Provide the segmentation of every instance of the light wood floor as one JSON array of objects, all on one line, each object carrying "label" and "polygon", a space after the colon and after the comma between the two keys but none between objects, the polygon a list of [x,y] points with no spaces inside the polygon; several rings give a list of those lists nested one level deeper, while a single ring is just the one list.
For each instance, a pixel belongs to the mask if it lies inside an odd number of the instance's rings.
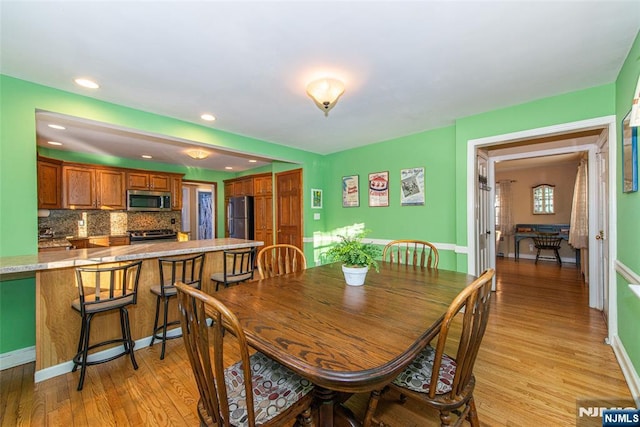
[{"label": "light wood floor", "polygon": [[[575,426],[577,399],[619,399],[632,407],[633,402],[611,348],[603,343],[607,331],[601,313],[588,308],[588,292],[576,268],[571,265],[558,266],[550,262],[540,262],[536,268],[530,260],[515,262],[499,259],[497,267],[497,286],[488,327],[475,368],[477,383],[475,394],[481,424],[488,426]],[[34,363],[0,372],[0,416],[2,426],[95,426],[99,425],[136,426],[199,426],[196,410],[197,391],[181,340],[173,340],[168,343],[166,360],[159,361],[159,345],[136,351],[139,370],[133,370],[128,359],[123,358],[89,368],[83,392],[76,392],[78,372],[64,375],[37,384],[33,383]],[[411,402],[401,406],[389,392],[378,406],[378,417],[391,426],[414,427],[437,425],[437,414]],[[358,415],[362,415],[368,396],[363,394],[354,396],[346,404]]]}]

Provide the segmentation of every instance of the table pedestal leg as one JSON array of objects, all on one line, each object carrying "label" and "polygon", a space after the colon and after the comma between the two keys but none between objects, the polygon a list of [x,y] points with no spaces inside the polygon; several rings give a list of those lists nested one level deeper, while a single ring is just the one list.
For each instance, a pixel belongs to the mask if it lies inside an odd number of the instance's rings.
[{"label": "table pedestal leg", "polygon": [[314,394],[318,405],[318,427],[361,427],[361,423],[357,420],[351,411],[337,401],[338,394],[334,391],[326,389],[316,386],[314,390]]}]

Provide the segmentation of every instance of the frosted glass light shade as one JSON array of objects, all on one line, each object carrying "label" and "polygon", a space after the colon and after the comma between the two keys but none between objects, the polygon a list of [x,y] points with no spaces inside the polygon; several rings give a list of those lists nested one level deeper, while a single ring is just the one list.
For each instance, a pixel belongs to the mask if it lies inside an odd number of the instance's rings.
[{"label": "frosted glass light shade", "polygon": [[337,101],[344,92],[345,88],[344,83],[336,79],[330,78],[323,78],[309,83],[307,87],[307,94],[313,99],[316,104],[325,114],[326,117],[329,111],[334,107]]}]

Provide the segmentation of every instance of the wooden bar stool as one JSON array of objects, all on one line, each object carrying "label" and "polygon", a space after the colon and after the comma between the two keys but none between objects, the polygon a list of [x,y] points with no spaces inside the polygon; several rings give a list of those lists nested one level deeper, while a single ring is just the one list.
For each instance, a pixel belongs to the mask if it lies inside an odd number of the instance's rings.
[{"label": "wooden bar stool", "polygon": [[[82,316],[82,323],[77,353],[73,359],[74,366],[72,372],[76,371],[79,365],[81,370],[77,391],[82,390],[87,366],[107,362],[127,354],[129,354],[134,370],[138,369],[134,354],[134,341],[132,340],[127,306],[136,304],[138,284],[142,260],[134,263],[114,267],[76,268],[76,276],[79,298],[72,302],[72,308]],[[91,321],[94,315],[119,310],[122,338],[103,341],[98,343],[90,344]],[[105,357],[101,359],[89,360],[89,350],[117,343],[123,343],[123,351],[115,355]]]},{"label": "wooden bar stool", "polygon": [[[168,322],[169,301],[177,295],[175,284],[178,281],[182,282],[197,289],[200,289],[205,253],[200,254],[176,257],[164,258],[158,258],[160,283],[150,288],[151,292],[156,295],[156,307],[154,324],[152,338],[149,346],[153,346],[155,339],[162,340],[161,361],[165,356],[166,340],[182,337],[181,333],[175,335],[167,336],[168,327],[180,324],[179,320]],[[159,318],[161,301],[163,304],[164,311],[162,324],[159,324]]]}]

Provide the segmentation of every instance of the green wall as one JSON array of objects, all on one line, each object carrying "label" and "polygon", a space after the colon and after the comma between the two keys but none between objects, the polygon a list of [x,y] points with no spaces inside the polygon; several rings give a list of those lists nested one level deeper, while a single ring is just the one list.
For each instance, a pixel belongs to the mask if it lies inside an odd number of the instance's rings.
[{"label": "green wall", "polygon": [[[611,225],[617,224],[617,259],[638,275],[640,274],[640,192],[628,193],[622,193],[622,157],[618,154],[616,171],[617,193],[617,221]],[[627,280],[617,274],[618,334],[633,365],[636,372],[640,372],[640,299],[629,290]],[[634,92],[640,75],[640,35],[638,35],[616,81],[616,101],[615,110],[617,123],[621,123],[623,119],[630,110]],[[618,153],[622,152],[622,134],[620,129],[617,136]]]},{"label": "green wall", "polygon": [[[220,131],[212,128],[157,115],[73,94],[6,76],[0,76],[0,257],[37,253],[36,145],[35,114],[37,110],[50,111],[146,132],[201,142],[282,160],[274,166],[274,172],[294,167],[304,167],[306,180],[314,182],[322,167],[321,156],[283,146]],[[34,278],[3,276],[0,281],[0,354],[34,345],[35,340],[34,317],[34,301],[35,289]],[[185,175],[190,179],[210,179],[211,173],[200,170],[188,170]],[[100,163],[142,167],[143,163],[104,158]],[[90,156],[70,155],[73,160],[92,162],[97,159]],[[306,206],[309,202],[310,187],[305,182],[304,201]],[[218,197],[218,212],[223,212],[223,198]],[[163,165],[158,165],[164,170],[178,171]],[[217,226],[220,233],[222,222],[221,218]],[[217,175],[223,179],[227,176]]]},{"label": "green wall", "polygon": [[[206,127],[95,100],[0,75],[0,256],[37,253],[35,111],[41,109],[141,130],[253,153],[282,160],[258,171],[275,173],[297,168],[303,168],[304,236],[312,238],[304,244],[311,265],[320,260],[328,235],[356,226],[372,230],[368,237],[378,239],[416,237],[434,241],[448,247],[441,255],[441,267],[467,271],[467,255],[453,252],[454,247],[465,248],[467,244],[467,143],[473,139],[616,114],[619,122],[628,111],[640,68],[640,47],[637,39],[615,83],[548,98],[460,119],[452,126],[428,131],[326,156],[321,156],[275,144],[230,134]],[[0,278],[0,354],[34,344],[34,278]],[[636,272],[640,272],[640,225],[637,220],[640,206],[640,193],[622,194],[618,191],[618,217],[611,222],[618,225],[618,254],[621,261]],[[640,366],[640,342],[637,338],[639,333],[640,302],[628,292],[626,282],[619,277],[617,293],[620,337],[637,371]],[[425,167],[425,206],[400,207],[400,169]],[[366,188],[368,173],[390,171],[390,207],[369,207]],[[359,174],[360,208],[343,208],[341,202],[341,176]],[[229,175],[200,170],[185,171],[189,179],[222,181]],[[310,210],[310,191],[313,187],[323,189],[323,209]],[[619,160],[616,180],[621,180]],[[141,167],[131,161],[129,167]],[[314,214],[320,214],[320,219],[314,220]]]}]

